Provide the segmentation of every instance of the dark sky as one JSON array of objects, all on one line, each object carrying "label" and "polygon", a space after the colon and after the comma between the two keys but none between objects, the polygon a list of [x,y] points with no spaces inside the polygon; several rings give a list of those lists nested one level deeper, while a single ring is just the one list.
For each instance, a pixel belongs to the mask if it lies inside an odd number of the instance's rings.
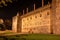
[{"label": "dark sky", "polygon": [[[22,13],[23,8],[25,11],[28,6],[29,10],[29,11],[33,10],[33,4],[35,3],[36,4],[36,8],[42,7],[41,6],[41,0],[16,0],[18,1],[13,1],[13,3],[7,3],[8,5],[7,6],[3,6],[2,9],[0,6],[0,18],[7,19],[9,19],[16,15],[16,14],[18,11]],[[47,1],[51,2],[51,0],[46,0],[44,1],[46,5],[48,2]]]}]

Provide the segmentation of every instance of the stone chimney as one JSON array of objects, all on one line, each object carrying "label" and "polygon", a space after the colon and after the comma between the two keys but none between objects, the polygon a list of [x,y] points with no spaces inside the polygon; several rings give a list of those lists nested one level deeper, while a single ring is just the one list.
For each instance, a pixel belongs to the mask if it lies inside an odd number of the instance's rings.
[{"label": "stone chimney", "polygon": [[23,16],[24,14],[24,9],[23,11]]},{"label": "stone chimney", "polygon": [[35,2],[34,4],[34,12],[35,10]]},{"label": "stone chimney", "polygon": [[26,13],[28,13],[28,7],[26,10]]},{"label": "stone chimney", "polygon": [[19,12],[17,12],[17,16],[19,16]]}]

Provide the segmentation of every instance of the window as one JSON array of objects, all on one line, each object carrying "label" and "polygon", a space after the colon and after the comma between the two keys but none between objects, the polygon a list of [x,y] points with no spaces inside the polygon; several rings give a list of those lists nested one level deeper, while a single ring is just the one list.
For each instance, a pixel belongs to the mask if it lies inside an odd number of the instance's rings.
[{"label": "window", "polygon": [[41,12],[43,11],[42,9]]},{"label": "window", "polygon": [[32,19],[32,17],[29,18]]},{"label": "window", "polygon": [[37,18],[37,16],[34,17]]},{"label": "window", "polygon": [[29,20],[28,17],[27,20]]},{"label": "window", "polygon": [[42,17],[42,14],[40,14],[40,17]]},{"label": "window", "polygon": [[49,15],[49,12],[47,12],[47,15]]}]

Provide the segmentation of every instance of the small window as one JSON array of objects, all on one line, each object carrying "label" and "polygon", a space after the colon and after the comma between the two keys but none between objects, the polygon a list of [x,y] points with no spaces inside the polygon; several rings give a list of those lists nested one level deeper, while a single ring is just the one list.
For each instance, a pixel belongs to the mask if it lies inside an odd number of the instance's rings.
[{"label": "small window", "polygon": [[42,12],[42,11],[43,10],[39,11]]},{"label": "small window", "polygon": [[40,17],[42,17],[42,14],[40,14]]},{"label": "small window", "polygon": [[37,16],[34,17],[37,18]]},{"label": "small window", "polygon": [[29,18],[26,19],[29,20]]},{"label": "small window", "polygon": [[47,15],[49,15],[49,12],[47,12]]}]

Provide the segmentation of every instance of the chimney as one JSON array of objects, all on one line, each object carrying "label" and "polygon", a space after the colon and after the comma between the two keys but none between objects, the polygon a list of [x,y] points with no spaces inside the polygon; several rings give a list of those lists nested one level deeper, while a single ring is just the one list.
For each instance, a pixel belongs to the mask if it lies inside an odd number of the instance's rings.
[{"label": "chimney", "polygon": [[24,9],[23,11],[23,16],[24,14]]},{"label": "chimney", "polygon": [[26,11],[28,14],[28,7]]},{"label": "chimney", "polygon": [[19,16],[19,12],[17,12],[17,16]]},{"label": "chimney", "polygon": [[49,4],[50,4],[49,0],[48,3]]},{"label": "chimney", "polygon": [[44,0],[42,0],[42,8],[44,5]]},{"label": "chimney", "polygon": [[34,4],[34,12],[35,10],[35,2]]}]

